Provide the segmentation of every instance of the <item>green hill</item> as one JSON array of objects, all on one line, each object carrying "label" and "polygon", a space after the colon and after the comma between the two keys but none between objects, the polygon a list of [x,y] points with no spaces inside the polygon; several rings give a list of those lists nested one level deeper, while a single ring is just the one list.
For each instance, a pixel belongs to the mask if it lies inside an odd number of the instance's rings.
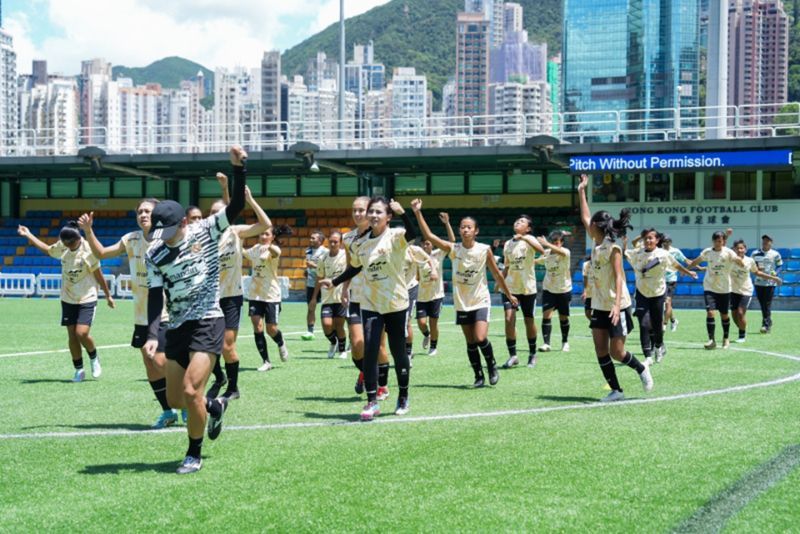
[{"label": "green hill", "polygon": [[114,66],[112,71],[114,80],[120,77],[132,78],[135,85],[142,85],[148,83],[158,83],[165,88],[179,88],[180,82],[195,77],[199,70],[203,72],[205,77],[213,83],[213,72],[199,64],[177,56],[172,56],[157,61],[145,67],[137,68],[131,68],[123,66]]},{"label": "green hill", "polygon": [[[427,74],[429,86],[439,100],[442,86],[453,75],[455,67],[455,27],[456,13],[464,7],[463,0],[393,0],[361,15],[348,19],[346,37],[347,57],[352,58],[353,44],[365,44],[370,40],[374,41],[376,61],[386,64],[388,74],[395,67],[416,67],[418,73]],[[533,42],[546,41],[551,55],[561,50],[562,0],[516,0],[524,8],[524,26]],[[339,37],[337,24],[333,24],[321,32],[285,51],[282,57],[282,69],[285,75],[305,74],[307,62],[319,51],[324,51],[330,58],[338,58]]]}]

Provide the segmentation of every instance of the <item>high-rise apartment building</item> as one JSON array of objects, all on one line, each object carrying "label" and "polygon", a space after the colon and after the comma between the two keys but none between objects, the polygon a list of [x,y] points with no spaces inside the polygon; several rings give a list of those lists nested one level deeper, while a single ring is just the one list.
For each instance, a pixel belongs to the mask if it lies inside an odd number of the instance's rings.
[{"label": "high-rise apartment building", "polygon": [[498,47],[502,45],[504,38],[505,12],[503,0],[465,0],[464,8],[464,12],[471,13],[480,13],[489,23],[489,37],[490,47]]},{"label": "high-rise apartment building", "polygon": [[77,149],[78,141],[77,137],[79,100],[76,80],[72,78],[62,78],[52,77],[43,84],[35,84],[35,77],[27,77],[20,85],[19,91],[21,138],[29,145],[34,145],[35,137],[36,155],[43,156],[73,154]]},{"label": "high-rise apartment building", "polygon": [[[394,138],[407,139],[418,136],[422,133],[427,112],[427,81],[425,75],[417,75],[415,68],[395,68],[393,72],[391,96],[391,124]],[[402,143],[397,146],[411,146],[411,142],[407,143]]]},{"label": "high-rise apartment building", "polygon": [[19,124],[19,114],[17,88],[16,53],[14,49],[12,36],[0,28],[0,152],[5,152],[7,148],[13,147],[16,134]]},{"label": "high-rise apartment building", "polygon": [[503,7],[504,11],[503,23],[504,31],[504,36],[510,32],[519,32],[523,31],[523,9],[520,4],[512,2],[506,2]]},{"label": "high-rise apartment building", "polygon": [[264,52],[261,64],[261,120],[264,124],[259,128],[263,133],[263,139],[267,147],[277,148],[278,136],[280,129],[279,125],[281,108],[281,55],[279,50]]},{"label": "high-rise apartment building", "polygon": [[504,83],[512,80],[521,81],[546,81],[547,57],[547,43],[535,44],[528,42],[528,31],[506,32],[504,43],[498,48],[493,48],[490,52],[490,64],[491,68],[490,83]]},{"label": "high-rise apartment building", "polygon": [[116,85],[111,85],[111,75],[112,67],[110,63],[101,58],[97,58],[81,62],[81,74],[79,78],[80,106],[81,143],[88,145],[104,145],[109,141],[108,136],[111,127],[118,125],[114,115],[118,116],[118,100],[116,92]]},{"label": "high-rise apartment building", "polygon": [[486,115],[488,108],[488,89],[490,69],[490,21],[481,13],[461,13],[457,15],[456,49],[455,92],[454,99],[456,116],[467,116]]},{"label": "high-rise apartment building", "polygon": [[[642,0],[636,3],[625,0],[565,0],[563,30],[563,74],[564,102],[563,111],[568,130],[586,132],[608,130],[614,126],[612,118],[619,111],[623,128],[631,130],[671,128],[674,117],[671,111],[658,110],[696,107],[699,102],[699,29],[697,0]],[[683,126],[692,126],[698,121],[684,114]],[[607,139],[608,135],[600,133],[597,139]]]},{"label": "high-rise apartment building", "polygon": [[515,82],[493,84],[490,86],[491,102],[490,110],[492,115],[500,116],[493,122],[494,133],[502,135],[516,135],[521,136],[519,142],[523,142],[523,134],[533,135],[538,134],[550,134],[552,130],[552,109],[550,103],[550,88],[546,81],[530,81],[525,83]]},{"label": "high-rise apartment building", "polygon": [[241,143],[250,148],[260,148],[262,143],[258,124],[261,120],[261,78],[260,69],[248,69],[241,67],[237,67],[231,70],[220,68],[215,69],[214,88],[215,101],[213,113],[214,118],[215,144],[220,148],[235,142]]},{"label": "high-rise apartment building", "polygon": [[560,119],[559,115],[561,108],[561,56],[557,55],[547,61],[547,82],[550,88],[550,103],[553,114],[553,135],[557,134],[560,127]]},{"label": "high-rise apartment building", "polygon": [[119,150],[132,153],[138,152],[155,153],[156,148],[162,90],[160,84],[147,84],[143,86],[134,86],[132,78],[120,78],[116,81],[119,98]]},{"label": "high-rise apartment building", "polygon": [[764,104],[779,104],[787,102],[788,89],[789,20],[781,0],[730,0],[728,27],[728,105],[743,106],[739,114],[744,125],[773,123],[773,115],[781,106],[764,106]]}]

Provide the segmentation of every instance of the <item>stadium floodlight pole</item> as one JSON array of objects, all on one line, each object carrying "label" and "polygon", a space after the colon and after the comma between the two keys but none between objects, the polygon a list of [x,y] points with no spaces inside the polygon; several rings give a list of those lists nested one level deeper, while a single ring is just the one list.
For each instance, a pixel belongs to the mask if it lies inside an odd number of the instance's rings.
[{"label": "stadium floodlight pole", "polygon": [[339,23],[340,29],[339,77],[339,105],[338,113],[339,129],[340,149],[343,148],[345,132],[344,133],[345,102],[345,25],[344,0],[340,0],[340,19]]}]

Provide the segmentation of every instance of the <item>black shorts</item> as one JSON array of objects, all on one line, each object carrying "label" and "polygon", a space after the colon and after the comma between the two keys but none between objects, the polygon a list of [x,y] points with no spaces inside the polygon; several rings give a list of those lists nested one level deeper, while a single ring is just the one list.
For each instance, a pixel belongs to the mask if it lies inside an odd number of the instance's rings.
[{"label": "black shorts", "polygon": [[[527,295],[519,294],[513,294],[519,300],[519,308],[522,312],[524,317],[529,318],[534,318],[535,313],[536,294]],[[501,293],[501,299],[503,303],[504,310],[512,309],[511,303],[505,294],[506,293]]]},{"label": "black shorts", "polygon": [[203,352],[218,355],[222,353],[224,339],[225,321],[223,317],[216,318],[186,321],[176,329],[166,330],[166,359],[175,361],[185,369],[189,366],[190,354],[194,352]]},{"label": "black shorts", "polygon": [[750,303],[752,299],[752,296],[748,296],[742,295],[735,293],[730,293],[730,308],[733,309],[741,308],[745,310],[749,308]]},{"label": "black shorts", "polygon": [[90,326],[92,325],[96,309],[97,301],[80,304],[72,304],[61,301],[62,314],[61,321],[61,326],[69,326],[78,324]]},{"label": "black shorts", "polygon": [[409,305],[406,311],[406,327],[408,327],[411,321],[413,311],[415,307],[418,300],[419,286],[418,285],[408,290],[409,301]]},{"label": "black shorts", "polygon": [[360,303],[354,302],[350,302],[348,308],[347,320],[350,325],[361,325],[362,321]]},{"label": "black shorts", "polygon": [[[148,337],[148,325],[135,325],[134,331],[131,342],[131,346],[134,348],[139,348],[143,347]],[[156,352],[162,353],[165,352],[166,344],[166,340],[167,322],[161,322],[159,326],[158,337],[158,344]]]},{"label": "black shorts", "polygon": [[718,311],[722,314],[728,314],[730,307],[730,293],[726,293],[722,294],[709,291],[704,291],[704,298],[707,311]]},{"label": "black shorts", "polygon": [[338,303],[332,303],[330,304],[323,304],[321,307],[321,317],[326,318],[347,318],[347,310],[342,304]]},{"label": "black shorts", "polygon": [[219,303],[223,313],[225,321],[225,329],[230,330],[238,330],[240,326],[240,320],[241,310],[243,303],[243,296],[224,297],[220,299]]},{"label": "black shorts", "polygon": [[427,317],[438,319],[440,316],[443,303],[443,297],[426,302],[417,301],[416,310],[416,318],[419,319]]},{"label": "black shorts", "polygon": [[542,307],[543,311],[552,309],[556,309],[561,316],[570,316],[571,292],[559,293],[552,293],[544,289],[542,297]]},{"label": "black shorts", "polygon": [[310,303],[313,295],[315,287],[311,286],[312,287],[306,287],[306,303]]},{"label": "black shorts", "polygon": [[268,302],[249,300],[248,313],[249,317],[258,316],[264,317],[265,324],[279,324],[279,317],[281,309],[281,302]]},{"label": "black shorts", "polygon": [[666,293],[666,297],[671,299],[674,295],[675,295],[677,286],[677,282],[667,282],[666,284],[667,288]]},{"label": "black shorts", "polygon": [[456,325],[470,325],[480,321],[489,322],[490,318],[490,308],[487,307],[469,311],[456,311]]},{"label": "black shorts", "polygon": [[630,334],[634,329],[634,325],[629,307],[621,311],[618,323],[616,325],[612,325],[609,311],[599,310],[593,309],[590,321],[590,328],[597,329],[607,330],[611,338],[618,337],[624,337]]},{"label": "black shorts", "polygon": [[584,302],[584,306],[585,310],[590,311],[591,311],[591,307],[592,299],[590,298],[586,298]]}]

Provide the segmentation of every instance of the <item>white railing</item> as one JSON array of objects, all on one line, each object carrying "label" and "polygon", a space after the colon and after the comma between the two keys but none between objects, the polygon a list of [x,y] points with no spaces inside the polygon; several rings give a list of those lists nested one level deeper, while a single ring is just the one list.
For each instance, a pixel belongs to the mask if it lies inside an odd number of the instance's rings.
[{"label": "white railing", "polygon": [[40,274],[37,276],[36,293],[39,296],[56,296],[60,295],[62,275],[58,274]]},{"label": "white railing", "polygon": [[0,296],[22,296],[26,297],[33,296],[36,290],[36,277],[32,274],[6,274],[0,273]]},{"label": "white railing", "polygon": [[115,287],[116,289],[116,297],[125,298],[133,298],[132,283],[132,279],[130,275],[122,274],[117,276]]},{"label": "white railing", "polygon": [[36,156],[75,155],[80,148],[92,145],[114,154],[167,154],[224,152],[232,144],[240,144],[250,150],[286,150],[298,141],[314,142],[324,149],[418,148],[462,146],[520,145],[529,137],[546,134],[571,143],[720,138],[775,137],[799,135],[800,131],[800,103],[730,106],[616,110],[529,114],[518,113],[454,117],[436,115],[432,117],[359,119],[316,121],[180,124],[145,126],[111,129],[100,127],[55,130],[51,128],[6,131],[0,138],[0,156]]}]

